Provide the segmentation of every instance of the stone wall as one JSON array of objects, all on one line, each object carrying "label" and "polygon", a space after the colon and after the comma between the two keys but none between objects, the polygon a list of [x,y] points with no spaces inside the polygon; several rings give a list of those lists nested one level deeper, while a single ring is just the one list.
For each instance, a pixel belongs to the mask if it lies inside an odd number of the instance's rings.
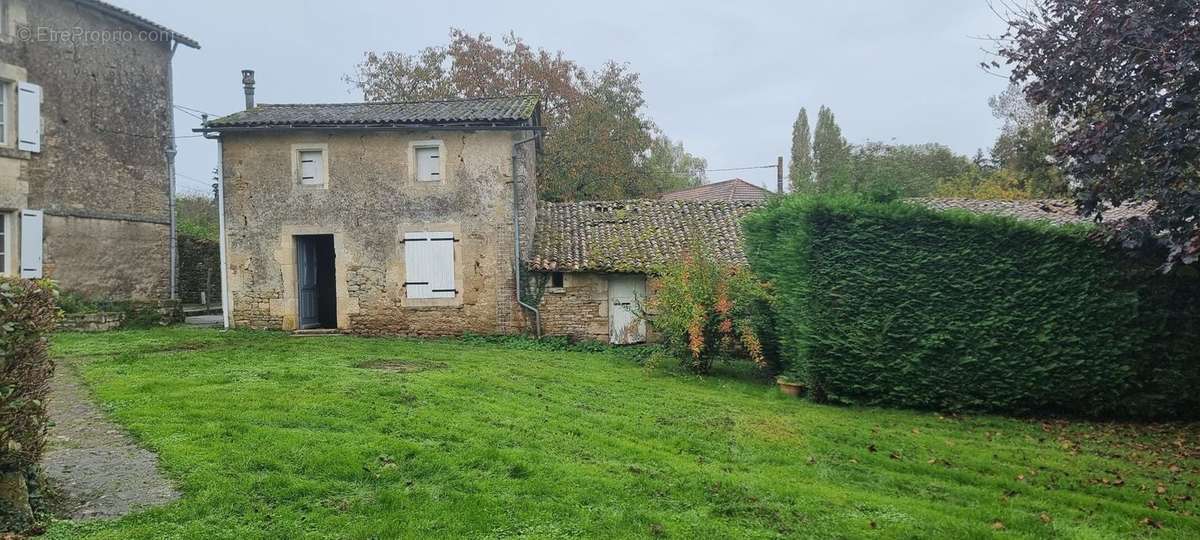
[{"label": "stone wall", "polygon": [[[454,335],[465,333],[515,333],[527,327],[513,295],[512,142],[529,134],[503,131],[405,133],[405,131],[278,131],[249,134],[235,132],[222,136],[229,280],[234,326],[291,330],[297,328],[295,235],[328,234],[334,236],[338,328],[362,334]],[[422,230],[455,232],[456,298],[436,301],[417,301],[406,299],[403,233]],[[408,160],[410,142],[441,139],[447,175],[438,183],[417,183],[410,174]],[[299,186],[291,170],[296,145],[325,145],[329,179],[326,187]],[[526,250],[531,244],[533,227],[526,227],[521,238]],[[517,197],[532,198],[537,191],[532,185]],[[522,201],[521,208],[531,208],[531,201]]]},{"label": "stone wall", "polygon": [[[167,162],[165,152],[171,141],[170,51],[168,41],[124,40],[47,39],[50,30],[132,30],[135,37],[139,28],[68,0],[7,0],[10,30],[0,41],[0,78],[29,81],[43,87],[41,153],[18,152],[13,144],[0,150],[0,212],[25,208],[45,210],[48,234],[59,238],[43,246],[48,271],[52,269],[62,288],[95,297],[160,298],[167,296],[166,271],[169,255],[165,239],[169,222]],[[17,38],[11,31],[22,26],[31,31],[28,39]],[[70,237],[78,233],[87,233],[78,240]]]},{"label": "stone wall", "polygon": [[183,320],[180,302],[172,300],[159,300],[144,302],[134,302],[122,305],[121,311],[105,311],[85,313],[66,313],[57,328],[61,331],[98,332],[119,329],[128,323],[139,326],[168,325],[177,324]]},{"label": "stone wall", "polygon": [[538,307],[541,314],[542,330],[543,335],[552,336],[567,336],[573,339],[597,340],[607,342],[609,338],[608,297],[608,287],[607,274],[589,273],[564,273],[563,288],[553,288],[548,286]]},{"label": "stone wall", "polygon": [[61,331],[98,332],[114,330],[120,327],[124,319],[124,312],[99,312],[97,313],[80,313],[66,314],[60,322],[57,328]]},{"label": "stone wall", "polygon": [[169,225],[129,221],[102,220],[46,215],[44,221],[44,275],[57,281],[62,289],[97,299],[147,301],[161,298],[168,288],[169,272]]},{"label": "stone wall", "polygon": [[[606,342],[610,340],[608,289],[608,274],[588,272],[564,272],[563,288],[547,287],[538,308],[541,314],[542,334],[548,336],[565,336],[579,340],[594,340]],[[647,293],[651,299],[662,283],[650,276],[647,280]],[[647,340],[653,342],[659,338],[647,323]]]},{"label": "stone wall", "polygon": [[178,290],[180,299],[186,303],[200,303],[200,293],[205,292],[209,304],[219,304],[221,301],[219,244],[216,240],[180,235],[177,242],[178,250],[179,272]]}]

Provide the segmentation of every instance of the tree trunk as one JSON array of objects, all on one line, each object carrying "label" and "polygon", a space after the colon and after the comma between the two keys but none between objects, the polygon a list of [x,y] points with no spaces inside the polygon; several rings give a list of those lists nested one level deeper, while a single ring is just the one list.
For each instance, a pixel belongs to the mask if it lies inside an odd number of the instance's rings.
[{"label": "tree trunk", "polygon": [[0,532],[23,532],[33,525],[33,514],[29,499],[28,487],[23,471],[0,471]]}]

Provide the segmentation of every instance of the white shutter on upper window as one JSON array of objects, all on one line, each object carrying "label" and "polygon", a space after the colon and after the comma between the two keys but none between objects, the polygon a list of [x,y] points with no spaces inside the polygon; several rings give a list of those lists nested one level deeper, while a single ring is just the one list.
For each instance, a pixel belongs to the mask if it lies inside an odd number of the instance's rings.
[{"label": "white shutter on upper window", "polygon": [[452,298],[456,296],[454,269],[454,238],[452,233],[446,232],[429,232],[430,242],[430,272],[431,292],[433,298]]},{"label": "white shutter on upper window", "polygon": [[436,181],[440,180],[440,155],[439,147],[432,146],[430,147],[417,147],[415,150],[415,159],[417,163],[417,179],[421,181]]},{"label": "white shutter on upper window", "polygon": [[320,185],[324,183],[322,176],[323,172],[322,155],[322,151],[299,151],[300,167],[300,183],[307,185]]},{"label": "white shutter on upper window", "polygon": [[39,210],[20,210],[20,277],[25,278],[40,278],[44,275],[42,271],[43,255],[43,213]]},{"label": "white shutter on upper window", "polygon": [[17,87],[18,97],[17,101],[18,115],[17,123],[18,131],[18,149],[23,151],[40,152],[41,148],[41,131],[42,127],[40,108],[41,104],[42,90],[39,85],[26,82],[18,82]]},{"label": "white shutter on upper window", "polygon": [[418,233],[405,233],[404,238],[405,266],[405,289],[407,298],[432,298],[432,288],[429,276],[429,252],[431,244],[428,233],[422,232]]}]

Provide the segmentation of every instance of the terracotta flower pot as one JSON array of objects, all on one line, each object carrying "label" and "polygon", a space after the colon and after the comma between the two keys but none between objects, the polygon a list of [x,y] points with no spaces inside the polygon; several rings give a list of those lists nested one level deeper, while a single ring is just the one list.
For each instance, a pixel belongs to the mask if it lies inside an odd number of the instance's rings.
[{"label": "terracotta flower pot", "polygon": [[786,395],[793,397],[798,397],[802,395],[804,391],[804,387],[803,384],[794,382],[777,379],[777,383],[781,391]]}]

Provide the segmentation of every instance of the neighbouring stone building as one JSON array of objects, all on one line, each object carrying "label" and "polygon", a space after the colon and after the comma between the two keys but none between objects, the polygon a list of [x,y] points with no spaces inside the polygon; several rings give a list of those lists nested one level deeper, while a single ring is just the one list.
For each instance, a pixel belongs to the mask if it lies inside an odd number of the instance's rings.
[{"label": "neighbouring stone building", "polygon": [[170,263],[170,153],[173,146],[171,61],[177,45],[199,48],[198,42],[124,10],[97,0],[0,0],[0,274],[55,278],[63,289],[94,297],[147,300],[169,297]]},{"label": "neighbouring stone building", "polygon": [[362,334],[454,335],[465,333],[517,333],[527,326],[515,294],[517,251],[530,249],[535,223],[535,149],[539,144],[540,104],[533,96],[425,102],[277,105],[253,104],[252,72],[246,72],[247,110],[214,120],[200,130],[220,140],[224,233],[230,324],[237,327],[276,329],[333,329]]}]

